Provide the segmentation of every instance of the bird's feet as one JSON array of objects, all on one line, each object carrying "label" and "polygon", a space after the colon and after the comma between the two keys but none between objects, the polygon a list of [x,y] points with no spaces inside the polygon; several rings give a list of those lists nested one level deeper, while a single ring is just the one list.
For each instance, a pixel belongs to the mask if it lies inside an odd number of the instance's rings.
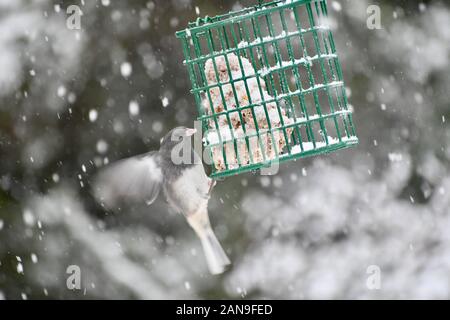
[{"label": "bird's feet", "polygon": [[209,188],[208,195],[210,198],[213,189],[217,183],[217,181],[213,179],[210,179],[209,184]]}]

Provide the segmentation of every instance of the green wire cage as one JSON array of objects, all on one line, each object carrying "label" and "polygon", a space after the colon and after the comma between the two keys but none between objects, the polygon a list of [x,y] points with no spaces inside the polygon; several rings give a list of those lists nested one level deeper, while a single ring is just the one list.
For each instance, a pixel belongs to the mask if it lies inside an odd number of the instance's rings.
[{"label": "green wire cage", "polygon": [[352,112],[348,105],[341,69],[331,31],[328,25],[326,0],[283,0],[268,2],[259,1],[257,6],[215,17],[199,18],[185,29],[175,34],[181,41],[191,83],[204,133],[204,146],[211,158],[213,167],[211,177],[218,178],[263,168],[279,162],[325,153],[348,147],[358,143],[352,119]]}]

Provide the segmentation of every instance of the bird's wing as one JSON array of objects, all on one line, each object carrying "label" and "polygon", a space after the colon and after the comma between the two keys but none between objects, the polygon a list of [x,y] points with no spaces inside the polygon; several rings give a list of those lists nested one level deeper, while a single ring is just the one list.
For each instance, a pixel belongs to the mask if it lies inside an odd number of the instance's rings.
[{"label": "bird's wing", "polygon": [[124,159],[110,165],[101,171],[96,177],[94,181],[94,192],[97,199],[103,204],[108,207],[112,207],[123,201],[143,202],[150,204],[156,199],[160,191],[163,180],[163,175],[160,163],[159,154],[156,150],[143,155]]}]

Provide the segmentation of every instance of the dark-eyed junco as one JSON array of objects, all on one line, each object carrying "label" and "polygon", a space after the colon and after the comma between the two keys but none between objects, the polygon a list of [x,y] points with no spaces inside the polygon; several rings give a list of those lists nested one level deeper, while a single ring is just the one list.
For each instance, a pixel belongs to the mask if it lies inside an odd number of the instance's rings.
[{"label": "dark-eyed junco", "polygon": [[149,205],[155,200],[162,189],[169,204],[174,210],[184,215],[190,225],[195,231],[201,241],[209,269],[212,274],[221,274],[230,262],[211,228],[207,208],[210,195],[215,182],[206,175],[200,158],[191,147],[191,137],[197,130],[183,127],[177,127],[162,137],[159,151],[152,151],[148,153],[119,161],[108,166],[97,175],[94,185],[94,190],[98,200],[107,206],[112,207],[121,200],[144,201]]}]

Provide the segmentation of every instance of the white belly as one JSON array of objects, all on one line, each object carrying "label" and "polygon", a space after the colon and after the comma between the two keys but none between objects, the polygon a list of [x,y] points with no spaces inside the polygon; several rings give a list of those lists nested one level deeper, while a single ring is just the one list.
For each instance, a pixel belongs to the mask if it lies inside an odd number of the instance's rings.
[{"label": "white belly", "polygon": [[196,165],[191,168],[184,171],[180,178],[177,179],[170,188],[174,194],[173,205],[177,207],[183,214],[188,215],[192,214],[201,209],[204,209],[208,202],[208,193],[210,184],[210,180],[205,173],[202,165]]}]

